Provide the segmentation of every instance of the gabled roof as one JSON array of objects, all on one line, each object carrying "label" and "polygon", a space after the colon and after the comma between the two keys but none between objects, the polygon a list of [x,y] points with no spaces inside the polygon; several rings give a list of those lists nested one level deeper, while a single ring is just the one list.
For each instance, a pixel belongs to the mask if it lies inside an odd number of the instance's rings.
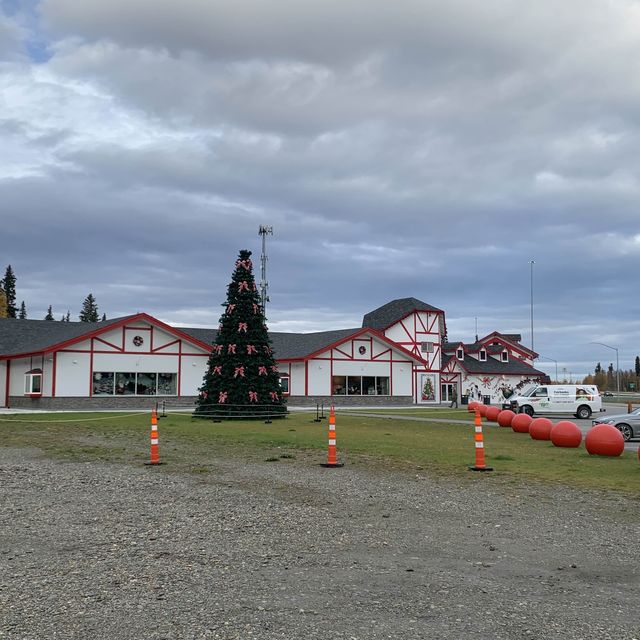
[{"label": "gabled roof", "polygon": [[36,320],[0,319],[0,360],[9,357],[25,356],[56,351],[99,335],[130,322],[143,321],[157,326],[177,336],[185,338],[202,348],[208,349],[210,345],[201,342],[186,334],[180,329],[175,328],[160,321],[145,313],[140,313],[95,323]]},{"label": "gabled roof", "polygon": [[64,343],[76,339],[81,339],[86,334],[90,334],[123,322],[134,316],[126,316],[102,322],[91,323],[75,321],[71,322],[19,319],[10,318],[0,320],[0,356],[8,356],[25,353],[32,353],[44,351],[50,351],[53,345]]},{"label": "gabled roof", "polygon": [[427,311],[440,313],[444,315],[443,311],[415,298],[404,298],[394,300],[366,314],[363,318],[362,327],[367,327],[379,330],[383,330],[387,328],[391,325],[406,317],[415,311]]},{"label": "gabled roof", "polygon": [[495,331],[485,336],[478,341],[490,345],[491,340],[495,339],[503,343],[507,343],[521,352],[525,353],[534,358],[538,356],[538,354],[525,346],[520,342],[521,338],[520,334],[505,334]]}]

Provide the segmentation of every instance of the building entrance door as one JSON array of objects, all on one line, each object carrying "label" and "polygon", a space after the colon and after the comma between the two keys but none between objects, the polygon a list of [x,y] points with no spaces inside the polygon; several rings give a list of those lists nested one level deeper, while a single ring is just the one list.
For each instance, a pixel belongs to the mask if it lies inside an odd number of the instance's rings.
[{"label": "building entrance door", "polygon": [[450,402],[452,398],[453,391],[454,385],[453,383],[441,383],[441,402]]}]

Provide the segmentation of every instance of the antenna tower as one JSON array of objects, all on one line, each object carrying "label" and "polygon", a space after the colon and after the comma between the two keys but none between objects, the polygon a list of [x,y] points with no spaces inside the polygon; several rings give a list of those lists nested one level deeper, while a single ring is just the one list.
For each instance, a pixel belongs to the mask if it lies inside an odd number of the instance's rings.
[{"label": "antenna tower", "polygon": [[260,285],[262,310],[266,320],[266,303],[269,302],[269,298],[267,294],[268,284],[266,277],[266,265],[268,259],[266,253],[266,235],[273,235],[273,227],[260,225],[259,228],[259,234],[262,238],[261,269],[261,281]]}]

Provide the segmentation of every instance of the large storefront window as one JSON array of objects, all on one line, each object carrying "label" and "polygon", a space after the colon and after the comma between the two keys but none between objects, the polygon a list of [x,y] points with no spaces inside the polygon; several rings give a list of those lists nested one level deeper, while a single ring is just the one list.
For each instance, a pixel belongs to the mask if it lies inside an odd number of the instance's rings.
[{"label": "large storefront window", "polygon": [[139,372],[93,372],[93,396],[118,395],[176,395],[177,381],[177,373]]},{"label": "large storefront window", "polygon": [[333,376],[332,381],[332,395],[389,395],[389,377],[383,376]]},{"label": "large storefront window", "polygon": [[115,381],[114,373],[108,372],[103,373],[101,372],[94,372],[93,377],[93,396],[108,395],[114,395],[114,379]]},{"label": "large storefront window", "polygon": [[158,373],[158,388],[157,395],[177,395],[177,374],[173,373]]}]

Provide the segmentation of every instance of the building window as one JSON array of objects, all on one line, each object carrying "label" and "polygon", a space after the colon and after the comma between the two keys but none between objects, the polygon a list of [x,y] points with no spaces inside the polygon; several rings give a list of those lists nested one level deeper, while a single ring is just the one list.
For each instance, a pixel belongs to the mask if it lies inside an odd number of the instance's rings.
[{"label": "building window", "polygon": [[94,396],[109,395],[114,395],[114,383],[115,377],[113,372],[94,372],[93,377],[93,390],[92,392]]},{"label": "building window", "polygon": [[389,377],[383,376],[333,376],[332,381],[332,395],[353,395],[357,396],[368,395],[389,395]]},{"label": "building window", "polygon": [[34,369],[29,371],[25,375],[25,395],[42,395],[42,369]]},{"label": "building window", "polygon": [[508,352],[505,350],[501,352],[501,361],[504,362],[508,362]]},{"label": "building window", "polygon": [[457,359],[462,360],[464,359],[464,352],[462,348],[458,348],[456,352]]},{"label": "building window", "polygon": [[421,352],[424,353],[434,353],[434,343],[432,342],[422,342],[421,345]]},{"label": "building window", "polygon": [[177,383],[177,373],[136,372],[94,372],[92,390],[93,396],[129,395],[153,395],[176,395]]},{"label": "building window", "polygon": [[177,395],[177,373],[158,373],[158,388],[157,395]]},{"label": "building window", "polygon": [[487,354],[486,350],[482,349],[479,353],[479,360],[482,361],[486,361],[487,359]]},{"label": "building window", "polygon": [[284,395],[289,395],[289,380],[290,380],[288,375],[284,375],[279,378],[280,387],[283,394]]}]

